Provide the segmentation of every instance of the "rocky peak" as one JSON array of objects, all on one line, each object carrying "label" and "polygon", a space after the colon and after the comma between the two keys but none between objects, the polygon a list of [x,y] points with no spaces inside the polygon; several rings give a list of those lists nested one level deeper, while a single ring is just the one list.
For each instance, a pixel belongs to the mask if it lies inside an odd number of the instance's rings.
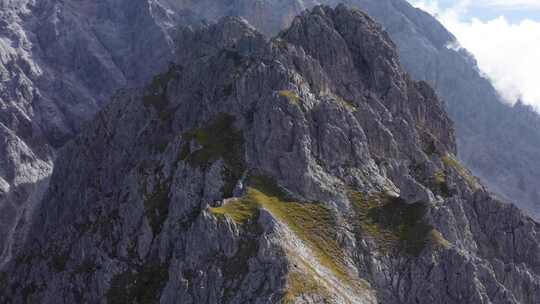
[{"label": "rocky peak", "polygon": [[186,27],[181,30],[179,36],[176,54],[177,54],[177,62],[186,63],[192,60],[196,60],[202,57],[211,56],[224,50],[230,51],[230,56],[234,55],[239,58],[254,55],[260,47],[265,45],[265,37],[257,31],[244,19],[240,17],[225,17],[217,24],[213,24],[203,27],[207,30],[202,31],[200,27]]},{"label": "rocky peak", "polygon": [[[428,84],[412,82],[409,77],[401,68],[395,46],[385,31],[367,15],[359,10],[349,9],[344,5],[339,5],[335,9],[325,6],[319,6],[294,19],[290,28],[279,35],[292,44],[301,46],[306,53],[317,60],[329,75],[331,82],[336,82],[331,90],[348,99],[376,98],[384,103],[386,108],[393,114],[400,114],[412,124],[417,123],[433,122],[443,125],[432,128],[431,132],[447,132],[446,134],[438,133],[437,138],[445,143],[447,152],[455,153],[455,141],[452,132],[452,126],[434,92]],[[417,94],[409,99],[407,94]],[[417,103],[418,100],[429,101]]]},{"label": "rocky peak", "polygon": [[[303,47],[307,54],[317,59],[327,71],[335,71],[331,78],[351,82],[342,84],[351,90],[366,90],[383,94],[389,91],[393,86],[401,88],[405,85],[404,75],[399,66],[397,53],[394,45],[386,33],[382,31],[380,25],[374,22],[370,17],[358,10],[349,10],[343,5],[339,5],[335,10],[325,6],[319,6],[294,19],[290,28],[282,34],[283,38],[292,43]],[[384,79],[384,77],[395,77],[395,79]],[[335,53],[339,51],[346,51],[346,53]]]}]

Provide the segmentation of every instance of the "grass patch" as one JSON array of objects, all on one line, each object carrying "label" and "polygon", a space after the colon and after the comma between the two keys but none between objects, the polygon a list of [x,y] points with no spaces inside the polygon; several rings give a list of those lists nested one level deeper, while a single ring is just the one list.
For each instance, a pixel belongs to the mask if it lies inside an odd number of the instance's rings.
[{"label": "grass patch", "polygon": [[319,295],[324,296],[328,294],[324,287],[311,275],[296,271],[288,273],[287,282],[287,289],[283,299],[284,304],[289,304],[295,303],[296,299],[311,295]]},{"label": "grass patch", "polygon": [[353,112],[358,110],[358,106],[351,101],[347,100],[346,100],[340,96],[336,96],[336,99],[342,104],[346,107],[353,111]]},{"label": "grass patch", "polygon": [[228,216],[239,224],[246,223],[256,215],[259,208],[264,208],[286,225],[312,250],[321,265],[332,271],[337,277],[347,282],[352,282],[348,273],[344,255],[336,239],[337,233],[336,229],[337,225],[335,217],[329,208],[320,203],[295,202],[271,179],[261,176],[250,177],[248,190],[245,196],[230,202],[221,207],[209,209],[218,216]]},{"label": "grass patch", "polygon": [[248,197],[250,197],[284,223],[307,245],[311,248],[321,264],[332,271],[341,279],[350,280],[342,251],[336,240],[337,233],[336,229],[337,225],[335,217],[329,208],[320,203],[303,203],[291,201],[288,197],[271,179],[264,177],[256,177],[252,179],[253,188],[249,189]]},{"label": "grass patch", "polygon": [[[349,198],[352,203],[355,210],[356,220],[356,226],[360,233],[365,233],[372,237],[377,244],[380,250],[386,253],[403,253],[413,256],[417,256],[430,244],[438,244],[442,245],[444,239],[440,233],[424,221],[424,216],[427,211],[427,205],[423,203],[408,204],[401,199],[384,194],[375,195],[367,197],[358,192],[349,192]],[[449,243],[446,240],[445,246]]]},{"label": "grass patch", "polygon": [[160,74],[154,77],[150,85],[146,89],[145,95],[143,97],[143,103],[145,107],[154,107],[159,114],[162,119],[169,119],[171,114],[168,110],[167,112],[166,109],[169,103],[167,95],[167,90],[169,82],[174,79],[178,79],[178,73],[180,69],[179,66],[171,65],[166,73]]},{"label": "grass patch", "polygon": [[478,183],[477,179],[472,174],[469,170],[462,166],[460,162],[453,156],[453,155],[449,154],[444,155],[441,159],[447,168],[451,168],[457,172],[461,177],[465,179],[470,188],[474,189],[477,187]]},{"label": "grass patch", "polygon": [[279,96],[281,96],[287,98],[289,101],[290,102],[294,104],[299,104],[301,99],[300,98],[296,93],[290,90],[282,90],[278,92]]},{"label": "grass patch", "polygon": [[445,196],[449,196],[450,194],[450,190],[447,181],[447,177],[445,172],[443,171],[439,171],[434,174],[433,180],[435,188],[442,194]]},{"label": "grass patch", "polygon": [[[223,191],[225,197],[232,197],[233,191],[237,181],[241,178],[245,168],[244,161],[244,144],[243,133],[234,127],[234,117],[226,114],[222,114],[206,126],[184,134],[187,143],[181,150],[179,157],[182,160],[187,161],[191,164],[205,169],[212,163],[219,159],[223,159],[225,167],[223,173],[225,183]],[[202,148],[191,152],[190,141],[196,141]]]},{"label": "grass patch", "polygon": [[151,149],[152,148],[162,154],[166,151],[167,148],[169,143],[167,142],[158,142],[158,143],[151,145]]},{"label": "grass patch", "polygon": [[168,280],[168,265],[155,263],[156,264],[149,264],[142,267],[137,271],[127,271],[117,275],[112,278],[111,284],[106,296],[108,303],[138,303],[142,304],[151,303],[158,303],[161,292]]},{"label": "grass patch", "polygon": [[258,212],[259,208],[258,204],[252,200],[246,199],[234,199],[220,207],[214,207],[209,210],[215,215],[222,218],[226,216],[230,217],[235,223],[242,225],[251,219],[253,219]]},{"label": "grass patch", "polygon": [[436,245],[440,246],[447,249],[451,247],[451,243],[447,240],[444,237],[438,230],[434,229],[431,229],[429,237],[431,242]]},{"label": "grass patch", "polygon": [[437,184],[441,184],[446,183],[446,175],[444,171],[439,171],[435,173],[434,177],[435,181]]}]

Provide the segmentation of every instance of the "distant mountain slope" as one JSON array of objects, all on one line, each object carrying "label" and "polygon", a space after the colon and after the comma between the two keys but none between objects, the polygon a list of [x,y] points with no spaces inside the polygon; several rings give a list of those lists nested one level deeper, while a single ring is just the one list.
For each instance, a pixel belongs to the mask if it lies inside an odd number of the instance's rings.
[{"label": "distant mountain slope", "polygon": [[215,24],[181,30],[177,57],[167,72],[156,75],[145,87],[121,92],[60,151],[49,187],[35,214],[28,238],[0,274],[0,303],[188,303],[403,304],[537,304],[540,300],[540,226],[513,206],[496,201],[454,157],[456,149],[453,124],[430,85],[412,80],[400,66],[395,45],[377,23],[359,10],[318,6],[298,18],[275,38],[267,40],[241,18],[227,17]]},{"label": "distant mountain slope", "polygon": [[174,53],[173,37],[179,23],[191,23],[189,15],[182,12],[175,13],[158,3],[140,0],[57,1],[52,0],[0,0],[0,263],[7,242],[17,221],[23,217],[25,207],[37,200],[51,173],[56,150],[78,133],[82,123],[92,118],[118,88],[144,83],[154,74],[166,68]]}]

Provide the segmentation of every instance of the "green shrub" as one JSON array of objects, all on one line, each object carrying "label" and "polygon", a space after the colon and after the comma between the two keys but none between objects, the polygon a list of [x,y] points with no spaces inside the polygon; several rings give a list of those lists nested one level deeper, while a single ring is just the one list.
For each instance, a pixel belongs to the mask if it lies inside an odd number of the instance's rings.
[{"label": "green shrub", "polygon": [[[219,159],[223,159],[225,168],[223,174],[225,185],[223,191],[225,197],[232,197],[232,193],[237,182],[242,176],[245,169],[244,160],[244,144],[243,133],[234,127],[234,117],[226,114],[222,114],[206,126],[194,130],[185,134],[186,145],[182,148],[179,156],[180,160],[188,161],[191,164],[205,169],[211,164]],[[202,148],[191,152],[189,142],[196,141]]]},{"label": "green shrub", "polygon": [[164,182],[159,182],[154,192],[148,195],[145,195],[144,203],[145,209],[145,214],[147,217],[150,225],[154,234],[159,234],[161,230],[162,226],[168,215],[170,200],[169,196],[170,188],[170,181],[166,181]]},{"label": "green shrub", "polygon": [[478,182],[476,178],[472,174],[469,170],[462,166],[460,162],[452,155],[451,154],[447,154],[441,158],[446,167],[455,170],[466,182],[469,186],[470,188],[475,189],[477,188]]},{"label": "green shrub", "polygon": [[167,92],[169,84],[172,80],[178,79],[178,74],[181,68],[175,65],[171,65],[166,73],[160,74],[154,77],[151,83],[146,87],[145,92],[143,96],[143,103],[145,107],[153,107],[158,114],[161,120],[166,121],[171,121],[174,115],[174,112],[167,109],[167,107],[169,104],[169,100],[167,96]]},{"label": "green shrub", "polygon": [[165,264],[160,264],[156,262],[147,264],[135,271],[129,270],[120,274],[116,275],[112,278],[110,287],[106,295],[108,303],[135,303],[139,304],[154,303],[159,303],[159,298],[162,290],[168,280],[168,266]]},{"label": "green shrub", "polygon": [[358,105],[354,104],[352,101],[346,100],[340,96],[336,96],[337,101],[338,101],[346,107],[353,111],[353,112],[358,110]]},{"label": "green shrub", "polygon": [[218,216],[228,216],[239,224],[243,224],[254,218],[259,208],[263,208],[270,212],[273,216],[288,226],[290,230],[310,248],[323,266],[334,272],[336,276],[350,283],[351,279],[348,273],[344,255],[337,241],[336,219],[331,210],[321,203],[297,202],[289,198],[287,194],[282,191],[272,179],[262,176],[250,177],[249,187],[245,196],[239,199],[233,200],[221,207],[215,208],[210,208],[210,211]]},{"label": "green shrub", "polygon": [[150,85],[146,89],[145,95],[143,97],[143,103],[145,107],[153,106],[163,119],[170,118],[170,113],[166,109],[169,103],[167,96],[168,85],[171,80],[178,79],[178,74],[181,67],[175,66],[171,66],[167,72],[154,77]]},{"label": "green shrub", "polygon": [[[399,198],[384,194],[379,194],[365,197],[362,193],[357,192],[350,192],[349,197],[355,211],[356,219],[356,226],[360,233],[369,235],[373,238],[382,252],[389,253],[403,253],[413,256],[418,256],[428,244],[434,244],[443,245],[442,237],[433,227],[425,222],[424,217],[427,210],[427,205],[423,203],[419,203],[409,204]],[[443,244],[447,246],[447,241]]]},{"label": "green shrub", "polygon": [[295,104],[299,104],[300,100],[301,100],[299,96],[294,92],[290,90],[282,90],[278,92],[279,95],[288,99],[291,103]]},{"label": "green shrub", "polygon": [[439,171],[434,174],[434,182],[435,190],[439,191],[442,195],[447,196],[451,195],[450,194],[450,190],[448,185],[447,178],[445,171]]}]

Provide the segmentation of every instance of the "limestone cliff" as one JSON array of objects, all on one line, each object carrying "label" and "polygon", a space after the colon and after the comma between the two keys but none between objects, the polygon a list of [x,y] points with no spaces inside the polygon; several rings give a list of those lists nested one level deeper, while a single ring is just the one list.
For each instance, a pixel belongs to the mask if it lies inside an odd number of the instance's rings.
[{"label": "limestone cliff", "polygon": [[217,24],[180,29],[178,52],[167,72],[157,75],[144,89],[122,90],[59,154],[48,190],[36,210],[27,238],[0,276],[3,291],[0,301],[11,303],[383,303],[535,303],[540,301],[539,283],[540,265],[540,226],[513,206],[496,201],[455,157],[456,148],[453,126],[435,92],[426,83],[413,81],[399,64],[396,47],[380,26],[364,13],[344,7],[319,6],[295,19],[290,27],[269,41],[241,18],[225,18]]}]

